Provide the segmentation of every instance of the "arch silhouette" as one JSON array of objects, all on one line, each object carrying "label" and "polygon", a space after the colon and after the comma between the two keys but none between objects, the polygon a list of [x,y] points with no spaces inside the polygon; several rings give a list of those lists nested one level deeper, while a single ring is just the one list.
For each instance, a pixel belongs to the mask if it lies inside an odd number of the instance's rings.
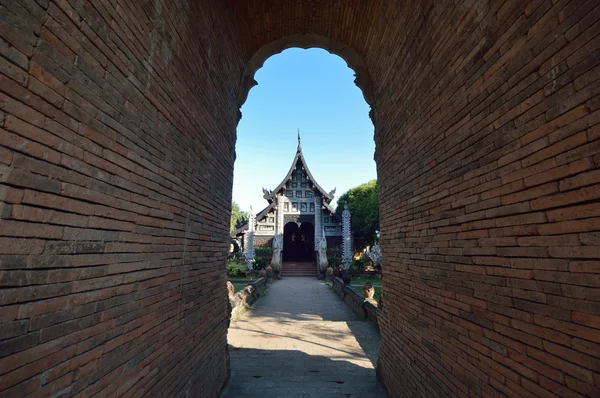
[{"label": "arch silhouette", "polygon": [[345,61],[348,67],[354,71],[355,77],[354,83],[360,88],[364,99],[371,108],[374,103],[374,98],[371,78],[365,65],[362,59],[359,55],[352,47],[327,37],[313,34],[294,34],[273,41],[263,46],[257,51],[256,51],[247,64],[241,79],[241,86],[238,99],[238,107],[240,108],[245,102],[249,93],[250,89],[258,84],[254,78],[256,71],[262,67],[267,59],[289,48],[296,47],[305,49],[314,48],[320,48],[340,57]]}]

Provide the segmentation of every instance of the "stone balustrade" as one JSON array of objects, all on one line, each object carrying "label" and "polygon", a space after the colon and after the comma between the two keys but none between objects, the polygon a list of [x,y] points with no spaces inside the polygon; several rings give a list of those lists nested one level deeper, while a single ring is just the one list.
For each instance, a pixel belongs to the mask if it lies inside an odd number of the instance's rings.
[{"label": "stone balustrade", "polygon": [[229,297],[231,308],[231,315],[230,319],[235,319],[243,314],[249,305],[252,305],[266,290],[268,285],[268,281],[266,277],[263,277],[250,283],[242,290]]},{"label": "stone balustrade", "polygon": [[372,321],[378,327],[377,314],[378,303],[374,300],[365,300],[360,292],[355,291],[351,286],[345,285],[342,279],[338,277],[333,277],[332,284],[334,291],[364,320]]}]

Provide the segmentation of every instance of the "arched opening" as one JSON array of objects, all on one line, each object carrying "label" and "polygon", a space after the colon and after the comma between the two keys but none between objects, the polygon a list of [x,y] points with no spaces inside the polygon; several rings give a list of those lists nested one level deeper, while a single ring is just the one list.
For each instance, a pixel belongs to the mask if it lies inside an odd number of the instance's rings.
[{"label": "arched opening", "polygon": [[257,71],[262,68],[266,60],[275,55],[289,48],[296,47],[305,49],[314,48],[319,48],[341,57],[354,72],[356,77],[354,82],[361,90],[365,101],[371,106],[373,106],[374,99],[371,79],[363,60],[353,48],[347,45],[327,37],[313,34],[296,34],[287,36],[271,42],[265,45],[255,52],[248,63],[244,71],[241,81],[240,94],[238,100],[238,105],[241,108],[247,99],[250,89],[258,84],[254,78]]},{"label": "arched opening", "polygon": [[[269,322],[290,321],[277,329],[293,337],[297,351],[312,353],[304,361],[318,370],[319,357],[298,332],[304,330],[308,340],[316,338],[322,333],[301,323],[307,319],[316,327],[321,321],[345,329],[330,346],[343,350],[336,353],[350,367],[355,359],[345,355],[341,335],[354,339],[356,354],[363,362],[355,371],[370,378],[371,387],[377,392],[375,372],[379,335],[374,327],[362,333],[345,326],[362,318],[349,305],[338,297],[332,287],[324,285],[317,277],[324,279],[329,264],[339,264],[342,241],[342,219],[336,214],[337,198],[350,189],[376,178],[374,134],[370,111],[370,80],[360,59],[350,48],[320,37],[298,35],[271,43],[257,52],[246,69],[240,100],[242,117],[238,125],[234,174],[233,199],[242,208],[264,209],[257,212],[254,233],[255,241],[265,241],[268,235],[278,248],[281,241],[281,280],[272,284],[267,295],[246,322],[231,326],[229,341],[234,346],[250,333],[252,319],[266,323],[259,328],[268,328]],[[236,371],[248,357],[271,357],[272,352],[230,350],[232,371]],[[293,363],[295,354],[288,342],[283,353],[276,354]],[[285,380],[300,374],[287,368],[280,378]],[[255,336],[255,342],[267,342],[271,337],[263,334]],[[347,385],[356,382],[348,379]],[[238,355],[247,355],[245,360]]]},{"label": "arched opening", "polygon": [[[350,47],[317,35],[294,35],[273,42],[263,47],[254,54],[245,69],[239,101],[243,106],[240,112],[241,119],[238,125],[234,174],[233,199],[242,209],[258,208],[255,230],[259,241],[267,241],[263,236],[281,236],[283,246],[282,261],[311,261],[316,264],[316,247],[321,246],[320,240],[323,235],[328,243],[323,257],[341,252],[342,237],[341,218],[335,215],[338,197],[347,190],[377,178],[374,157],[374,130],[370,111],[371,85],[369,76],[361,59]],[[313,228],[305,234],[311,241],[299,248],[295,235],[283,228],[291,228],[289,221],[296,221],[299,227],[307,220]],[[257,79],[262,83],[248,95],[248,91],[258,84]],[[289,167],[296,145],[296,157]],[[325,60],[331,65],[319,64]],[[277,197],[281,197],[282,203],[277,203]],[[283,220],[277,216],[283,212]]]}]

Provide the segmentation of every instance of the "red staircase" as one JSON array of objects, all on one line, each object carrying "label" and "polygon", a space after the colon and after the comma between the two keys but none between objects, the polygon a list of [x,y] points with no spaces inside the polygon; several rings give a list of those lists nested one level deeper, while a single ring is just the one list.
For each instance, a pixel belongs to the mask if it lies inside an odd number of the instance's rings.
[{"label": "red staircase", "polygon": [[303,276],[318,276],[317,270],[317,266],[312,262],[301,262],[285,261],[282,266],[281,275],[282,277]]}]

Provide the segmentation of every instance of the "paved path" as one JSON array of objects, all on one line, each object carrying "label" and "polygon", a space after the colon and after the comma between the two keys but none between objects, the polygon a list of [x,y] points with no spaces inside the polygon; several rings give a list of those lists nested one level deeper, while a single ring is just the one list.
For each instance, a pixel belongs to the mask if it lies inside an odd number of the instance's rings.
[{"label": "paved path", "polygon": [[373,324],[359,320],[349,307],[329,288],[315,278],[289,277],[271,284],[268,292],[242,320],[231,323],[228,335],[231,364],[231,378],[221,397],[228,397],[386,397],[376,379],[374,367],[377,359],[380,339],[378,331]]}]

